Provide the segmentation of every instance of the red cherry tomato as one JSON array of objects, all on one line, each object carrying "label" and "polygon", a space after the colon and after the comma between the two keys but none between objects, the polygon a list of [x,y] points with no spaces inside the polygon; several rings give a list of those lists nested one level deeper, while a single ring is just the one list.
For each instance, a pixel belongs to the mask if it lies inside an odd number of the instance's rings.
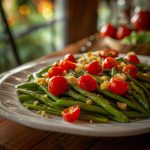
[{"label": "red cherry tomato", "polygon": [[136,11],[131,19],[131,21],[136,30],[139,30],[137,31],[142,30],[150,30],[150,12],[148,11],[138,11],[137,13]]},{"label": "red cherry tomato", "polygon": [[137,67],[133,65],[129,64],[129,65],[124,66],[122,71],[126,73],[135,78],[137,77],[138,71]]},{"label": "red cherry tomato", "polygon": [[109,36],[113,38],[117,37],[116,36],[116,28],[114,27],[110,24],[107,24],[105,25],[101,28],[100,33],[101,37],[104,37]]},{"label": "red cherry tomato", "polygon": [[68,60],[72,62],[76,62],[76,60],[73,54],[66,54],[64,58],[66,60]]},{"label": "red cherry tomato", "polygon": [[49,92],[56,96],[57,96],[64,93],[68,88],[68,84],[66,79],[62,76],[55,76],[51,78],[48,84],[48,88]]},{"label": "red cherry tomato", "polygon": [[78,119],[80,115],[80,109],[79,105],[75,105],[71,106],[68,108],[62,111],[62,116],[65,121],[71,122],[75,122],[77,119],[78,121]]},{"label": "red cherry tomato", "polygon": [[116,37],[118,40],[124,39],[123,38],[130,35],[131,33],[131,28],[130,30],[127,26],[123,25],[124,26],[120,26],[117,30]]},{"label": "red cherry tomato", "polygon": [[118,63],[115,59],[111,57],[107,57],[107,59],[106,57],[102,63],[102,68],[104,69],[108,69],[117,68],[118,64]]},{"label": "red cherry tomato", "polygon": [[53,65],[53,67],[59,67],[59,62],[54,62]]},{"label": "red cherry tomato", "polygon": [[80,76],[77,80],[78,85],[83,89],[89,91],[93,91],[97,90],[97,84],[95,80],[95,78],[94,80],[91,76],[87,75],[82,75],[84,76]]},{"label": "red cherry tomato", "polygon": [[62,68],[58,67],[52,67],[54,68],[50,68],[48,71],[48,77],[50,78],[54,76],[61,75],[62,75],[63,71]]},{"label": "red cherry tomato", "polygon": [[130,62],[137,64],[141,63],[140,62],[140,61],[137,56],[138,55],[133,54],[129,54],[124,58]]},{"label": "red cherry tomato", "polygon": [[118,56],[118,51],[110,49],[107,49],[103,51],[100,50],[99,53],[100,57],[103,58],[109,57],[113,57],[113,58]]},{"label": "red cherry tomato", "polygon": [[123,95],[127,92],[128,88],[128,83],[125,81],[118,78],[114,76],[115,77],[112,77],[109,84],[109,88],[110,92],[120,95]]},{"label": "red cherry tomato", "polygon": [[72,62],[68,60],[62,60],[62,62],[61,60],[59,64],[60,66],[63,70],[63,71],[66,70],[68,72],[71,68],[73,71],[76,67],[76,65]]},{"label": "red cherry tomato", "polygon": [[89,73],[93,75],[99,75],[101,73],[102,69],[100,63],[97,61],[92,61],[90,64],[86,65],[86,69],[88,72]]}]

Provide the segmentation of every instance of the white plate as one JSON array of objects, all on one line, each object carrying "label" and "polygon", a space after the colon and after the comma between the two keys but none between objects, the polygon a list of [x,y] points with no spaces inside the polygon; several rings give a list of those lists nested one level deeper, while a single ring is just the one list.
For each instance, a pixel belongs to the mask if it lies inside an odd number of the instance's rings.
[{"label": "white plate", "polygon": [[[15,85],[21,83],[26,80],[28,74],[32,72],[40,69],[51,64],[55,61],[60,59],[60,57],[55,59],[51,59],[49,62],[31,63],[21,66],[8,72],[5,76],[0,79],[0,115],[4,117],[24,125],[35,128],[40,129],[51,131],[61,132],[66,133],[81,135],[94,136],[105,136],[109,137],[124,136],[135,135],[150,132],[150,119],[146,119],[129,123],[121,123],[113,122],[109,124],[95,123],[92,124],[88,123],[69,123],[62,120],[61,117],[52,116],[51,118],[45,118],[38,115],[24,108],[19,102],[17,97],[17,93],[15,91]],[[143,62],[149,63],[150,65],[150,57],[142,56],[140,56],[140,60]]]}]

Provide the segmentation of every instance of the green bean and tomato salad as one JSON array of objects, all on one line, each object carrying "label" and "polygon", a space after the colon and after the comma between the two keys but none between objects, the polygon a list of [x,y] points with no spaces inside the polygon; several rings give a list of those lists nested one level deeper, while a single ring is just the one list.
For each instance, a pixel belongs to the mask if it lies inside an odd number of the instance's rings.
[{"label": "green bean and tomato salad", "polygon": [[93,52],[89,52],[85,53],[80,56],[76,57],[72,54],[65,55],[63,59],[58,61],[47,67],[38,71],[32,73],[28,75],[27,81],[16,86],[17,91],[19,100],[24,107],[44,117],[49,117],[52,115],[61,116],[63,120],[70,122],[83,121],[87,121],[91,123],[96,122],[106,123],[113,121],[124,123],[132,122],[132,120],[146,118],[150,117],[150,65],[141,63],[137,55],[133,52],[127,53],[125,57],[118,57],[118,51],[109,49],[103,51],[99,50]]}]

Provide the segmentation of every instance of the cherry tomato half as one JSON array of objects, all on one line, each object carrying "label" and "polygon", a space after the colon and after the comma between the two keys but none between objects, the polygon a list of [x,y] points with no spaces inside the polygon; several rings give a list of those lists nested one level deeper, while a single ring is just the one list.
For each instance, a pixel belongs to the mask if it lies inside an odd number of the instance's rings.
[{"label": "cherry tomato half", "polygon": [[89,91],[93,91],[97,90],[97,84],[95,80],[95,78],[94,80],[91,76],[87,75],[82,75],[84,76],[80,76],[77,80],[77,82],[79,86],[80,87],[85,90]]},{"label": "cherry tomato half", "polygon": [[89,73],[93,75],[99,75],[101,73],[102,69],[100,63],[97,61],[92,61],[92,62],[87,65],[86,64],[86,69],[88,72]]},{"label": "cherry tomato half", "polygon": [[113,58],[118,56],[118,51],[110,49],[107,49],[103,51],[100,50],[99,53],[100,57],[103,58],[109,57],[113,57]]},{"label": "cherry tomato half", "polygon": [[63,71],[62,68],[58,67],[52,67],[54,68],[50,68],[48,71],[48,77],[50,78],[54,76],[61,75],[62,75]]},{"label": "cherry tomato half", "polygon": [[72,62],[68,60],[62,60],[62,62],[61,60],[59,64],[60,66],[63,70],[63,71],[66,70],[68,72],[71,68],[73,71],[76,67],[76,65]]},{"label": "cherry tomato half", "polygon": [[135,78],[137,77],[138,71],[137,67],[133,65],[129,64],[129,65],[124,66],[122,71],[126,73]]},{"label": "cherry tomato half", "polygon": [[135,12],[132,18],[131,17],[131,21],[136,30],[139,30],[137,31],[142,30],[150,30],[150,12],[148,11],[140,10],[142,11]]},{"label": "cherry tomato half", "polygon": [[80,109],[79,105],[74,105],[72,106],[71,106],[62,111],[62,116],[65,121],[71,122],[75,122],[77,119],[78,121],[78,119],[80,115]]},{"label": "cherry tomato half", "polygon": [[76,62],[76,59],[73,54],[66,54],[64,58],[66,60],[68,60],[72,62]]},{"label": "cherry tomato half", "polygon": [[102,68],[104,69],[108,69],[117,68],[118,67],[118,63],[115,59],[111,57],[107,57],[107,59],[106,57],[102,63]]},{"label": "cherry tomato half", "polygon": [[141,63],[140,62],[140,61],[137,56],[136,54],[126,54],[128,55],[124,58],[130,62],[137,64]]},{"label": "cherry tomato half", "polygon": [[113,38],[117,37],[116,36],[116,28],[114,27],[110,24],[107,24],[105,25],[101,28],[100,33],[101,37],[104,37],[109,36]]},{"label": "cherry tomato half", "polygon": [[127,91],[128,89],[128,85],[127,81],[123,80],[120,79],[114,76],[115,77],[112,77],[109,84],[109,88],[110,92],[120,95],[124,95]]},{"label": "cherry tomato half", "polygon": [[66,79],[62,76],[56,76],[52,77],[48,83],[48,88],[49,92],[56,96],[57,96],[64,93],[68,88],[68,84]]},{"label": "cherry tomato half", "polygon": [[126,37],[127,35],[128,37],[131,33],[131,28],[130,30],[127,26],[123,25],[124,26],[120,26],[117,30],[116,37],[116,39],[120,40]]}]

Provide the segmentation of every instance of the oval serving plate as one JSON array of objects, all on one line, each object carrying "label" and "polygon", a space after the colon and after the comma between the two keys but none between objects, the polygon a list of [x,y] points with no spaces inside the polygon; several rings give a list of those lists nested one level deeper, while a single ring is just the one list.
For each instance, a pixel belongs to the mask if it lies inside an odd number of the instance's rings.
[{"label": "oval serving plate", "polygon": [[[108,124],[102,123],[80,123],[82,122],[71,123],[65,122],[61,117],[53,116],[49,117],[51,118],[45,118],[38,115],[33,112],[26,109],[22,106],[18,100],[16,91],[15,87],[16,85],[21,83],[27,79],[27,75],[33,72],[52,64],[55,60],[59,60],[63,57],[59,57],[57,58],[49,60],[51,61],[29,63],[25,65],[23,65],[6,73],[0,80],[0,114],[1,116],[21,124],[34,128],[41,129],[49,131],[53,131],[66,133],[79,135],[94,136],[116,137],[117,136],[127,136],[140,134],[150,132],[150,118],[141,120],[134,121],[130,123],[122,123],[112,122]],[[150,64],[150,57],[144,56],[139,56],[140,60],[143,62]]]}]

